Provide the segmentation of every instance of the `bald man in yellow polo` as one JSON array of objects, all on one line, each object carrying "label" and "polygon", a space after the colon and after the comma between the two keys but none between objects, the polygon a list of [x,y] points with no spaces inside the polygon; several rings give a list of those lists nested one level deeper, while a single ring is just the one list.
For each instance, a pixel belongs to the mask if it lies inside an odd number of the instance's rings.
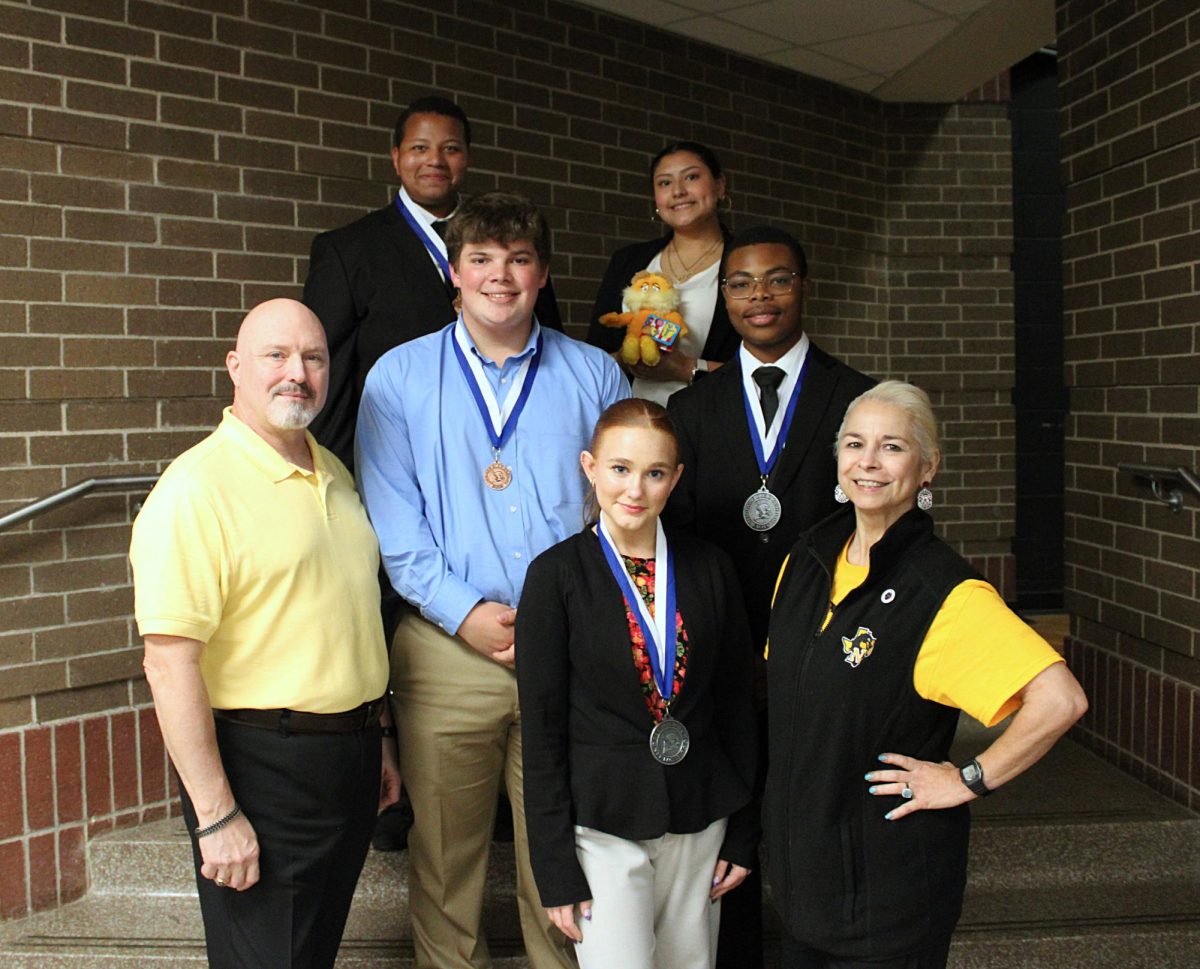
[{"label": "bald man in yellow polo", "polygon": [[379,609],[378,546],[348,471],[304,430],[325,400],[329,358],[323,329],[314,314],[297,301],[280,299],[258,305],[245,318],[225,362],[235,393],[218,429],[169,465],[135,521],[130,555],[134,576],[136,621],[145,641],[145,668],[164,738],[180,781],[184,815],[190,829],[210,966],[220,969],[332,969],[377,812],[399,795],[399,770],[384,701],[389,671]]}]

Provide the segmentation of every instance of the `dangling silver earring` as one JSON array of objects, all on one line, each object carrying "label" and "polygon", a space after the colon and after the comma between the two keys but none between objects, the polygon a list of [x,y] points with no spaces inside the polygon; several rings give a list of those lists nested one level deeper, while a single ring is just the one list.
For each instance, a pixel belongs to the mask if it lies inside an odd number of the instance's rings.
[{"label": "dangling silver earring", "polygon": [[841,504],[847,503],[849,500],[847,496],[839,484],[836,484],[834,490],[834,497],[837,502]]},{"label": "dangling silver earring", "polygon": [[922,485],[921,489],[918,491],[916,503],[918,508],[923,511],[928,511],[932,508],[934,503],[933,494],[927,483]]},{"label": "dangling silver earring", "polygon": [[651,222],[656,224],[661,221],[660,213],[658,208],[654,208],[650,220]]}]

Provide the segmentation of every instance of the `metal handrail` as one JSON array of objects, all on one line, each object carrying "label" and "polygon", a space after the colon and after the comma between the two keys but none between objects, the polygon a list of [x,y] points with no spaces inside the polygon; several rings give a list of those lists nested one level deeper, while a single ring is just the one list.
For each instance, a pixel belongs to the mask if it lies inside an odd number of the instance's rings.
[{"label": "metal handrail", "polygon": [[1177,483],[1187,486],[1196,496],[1200,498],[1200,478],[1195,471],[1182,467],[1155,466],[1127,463],[1118,464],[1119,472],[1131,474],[1135,480],[1147,484],[1155,498],[1169,507],[1174,513],[1182,512],[1184,505],[1184,492],[1179,488],[1170,486]]},{"label": "metal handrail", "polygon": [[67,487],[55,493],[36,500],[17,510],[0,517],[0,531],[10,528],[69,503],[94,491],[104,491],[127,490],[144,487],[151,487],[158,481],[158,475],[138,475],[94,477]]}]

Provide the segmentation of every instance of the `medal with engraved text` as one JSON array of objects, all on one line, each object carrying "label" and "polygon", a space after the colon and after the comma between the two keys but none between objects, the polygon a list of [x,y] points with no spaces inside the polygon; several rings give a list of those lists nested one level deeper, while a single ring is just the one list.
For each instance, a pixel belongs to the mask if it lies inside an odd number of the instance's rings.
[{"label": "medal with engraved text", "polygon": [[449,341],[460,368],[474,399],[492,446],[494,460],[483,469],[482,481],[489,490],[498,492],[507,489],[513,481],[512,467],[501,462],[501,449],[511,436],[532,390],[541,358],[543,339],[535,320],[534,329],[536,337],[533,352],[528,354],[512,378],[512,384],[504,403],[498,401],[475,350],[470,344],[466,328],[461,319],[450,329]]},{"label": "medal with engraved text", "polygon": [[512,469],[500,461],[499,450],[495,450],[493,462],[484,469],[483,480],[487,487],[496,491],[501,491],[507,488],[512,482]]},{"label": "medal with engraved text", "polygon": [[777,430],[765,428],[761,431],[761,409],[757,414],[751,402],[751,396],[743,381],[743,401],[750,437],[761,479],[760,488],[747,497],[743,505],[743,521],[750,529],[759,533],[768,532],[778,524],[782,517],[782,507],[778,498],[768,489],[768,479],[786,445],[787,438],[803,384],[808,361],[806,353]]},{"label": "medal with engraved text", "polygon": [[686,728],[682,722],[671,717],[669,707],[663,719],[652,729],[649,740],[650,751],[656,761],[667,766],[677,764],[683,760],[690,747],[690,737]]},{"label": "medal with engraved text", "polygon": [[655,566],[655,606],[653,615],[632,581],[620,557],[607,526],[605,513],[601,512],[597,526],[597,532],[604,556],[630,610],[641,630],[650,664],[653,682],[665,709],[663,719],[652,727],[648,740],[650,753],[657,762],[667,766],[679,763],[686,755],[690,746],[688,731],[683,723],[671,717],[670,710],[674,695],[677,644],[676,623],[677,612],[673,558],[661,522],[657,523]]},{"label": "medal with engraved text", "polygon": [[746,525],[756,532],[767,532],[778,524],[782,514],[781,502],[767,487],[766,479],[764,475],[760,488],[746,499],[743,506],[743,518]]}]

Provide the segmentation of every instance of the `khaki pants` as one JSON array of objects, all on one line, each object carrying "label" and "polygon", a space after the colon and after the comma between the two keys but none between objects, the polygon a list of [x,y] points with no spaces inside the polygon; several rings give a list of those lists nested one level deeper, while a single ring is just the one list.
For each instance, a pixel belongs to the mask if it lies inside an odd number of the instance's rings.
[{"label": "khaki pants", "polygon": [[528,958],[533,969],[571,969],[576,965],[568,944],[548,920],[541,905],[529,863],[523,799],[520,722],[515,675],[429,622],[409,613],[402,619],[392,644],[391,673],[401,772],[413,806],[415,822],[409,837],[410,901],[417,969],[486,969],[491,962],[480,925],[488,855],[502,777],[513,809],[519,916]]}]

